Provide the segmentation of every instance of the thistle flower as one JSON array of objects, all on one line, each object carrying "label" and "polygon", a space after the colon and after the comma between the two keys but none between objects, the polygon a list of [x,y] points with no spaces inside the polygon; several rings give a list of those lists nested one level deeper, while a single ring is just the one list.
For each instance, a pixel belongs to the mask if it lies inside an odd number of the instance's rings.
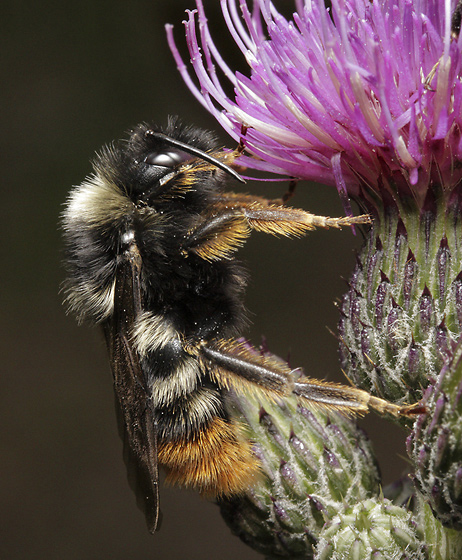
[{"label": "thistle flower", "polygon": [[[242,165],[334,185],[342,193],[359,198],[363,204],[376,206],[375,198],[396,200],[396,194],[412,198],[421,209],[433,184],[437,182],[448,196],[460,181],[462,170],[451,164],[462,157],[462,144],[460,140],[462,84],[458,78],[461,64],[460,41],[451,35],[451,18],[455,0],[388,0],[379,2],[334,0],[330,12],[321,0],[298,1],[293,20],[285,20],[268,0],[255,1],[252,14],[245,0],[239,1],[240,15],[235,0],[221,0],[222,10],[230,31],[249,66],[249,77],[231,71],[214,44],[201,0],[197,0],[197,12],[190,10],[185,26],[191,62],[200,86],[194,85],[173,41],[172,26],[167,27],[169,41],[180,71],[194,94],[236,141],[242,140],[242,126],[249,127],[243,139],[250,157],[242,157]],[[234,87],[234,99],[227,97],[225,79]]]},{"label": "thistle flower", "polygon": [[[416,402],[424,389],[452,365],[462,326],[462,38],[460,32],[462,3],[451,0],[333,0],[329,9],[322,0],[296,0],[294,17],[286,20],[269,0],[255,0],[252,11],[244,0],[221,0],[222,11],[231,34],[249,66],[247,74],[232,71],[214,44],[201,0],[196,0],[197,10],[188,12],[185,29],[195,80],[191,77],[173,41],[172,27],[168,27],[168,38],[179,69],[191,90],[235,141],[246,147],[238,162],[246,167],[316,181],[336,187],[348,215],[352,213],[350,199],[372,214],[373,222],[340,306],[339,339],[341,366],[356,385],[392,402]],[[421,490],[428,498],[432,491],[423,481],[431,481],[435,471],[428,472],[430,462],[414,451],[426,445],[427,458],[437,457],[449,418],[441,413],[440,399],[429,399],[428,427],[416,430],[410,454],[424,474],[416,476]],[[444,493],[444,500],[431,502],[435,513],[449,526],[459,527],[459,479],[462,466],[462,438],[448,437],[442,442],[451,446],[445,461],[437,463],[438,477],[455,475],[447,484],[457,491]],[[449,403],[459,399],[457,384],[438,384]],[[450,522],[445,516],[448,512],[457,512]],[[233,95],[227,95],[231,83]]]},{"label": "thistle flower", "polygon": [[[249,77],[231,71],[214,45],[201,1],[197,0],[197,12],[188,12],[186,31],[187,42],[199,87],[194,85],[173,42],[172,27],[168,27],[169,41],[181,72],[193,92],[234,139],[244,142],[247,153],[239,160],[246,166],[336,185],[348,214],[352,197],[377,218],[341,306],[340,339],[342,366],[349,378],[363,388],[392,401],[416,401],[431,375],[436,375],[451,352],[451,344],[458,339],[462,323],[462,289],[460,231],[462,124],[461,40],[451,29],[455,0],[389,0],[381,2],[333,0],[330,12],[320,0],[297,2],[297,10],[290,21],[282,17],[268,0],[255,2],[252,14],[244,0],[240,0],[241,17],[234,0],[220,0],[224,16],[234,39],[249,63]],[[227,97],[217,67],[234,88],[234,99]]]}]

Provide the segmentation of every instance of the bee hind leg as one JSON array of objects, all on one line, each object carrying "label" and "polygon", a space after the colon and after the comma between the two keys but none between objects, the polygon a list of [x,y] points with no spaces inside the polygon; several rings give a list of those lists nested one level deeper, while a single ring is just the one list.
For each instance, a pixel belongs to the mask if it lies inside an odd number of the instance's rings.
[{"label": "bee hind leg", "polygon": [[213,378],[219,386],[242,394],[246,391],[264,393],[266,397],[274,401],[295,394],[303,405],[327,411],[335,410],[348,415],[355,414],[365,414],[372,408],[383,414],[411,416],[423,412],[424,408],[420,405],[404,406],[391,403],[383,399],[371,395],[366,391],[353,387],[305,377],[295,378],[293,372],[285,362],[275,357],[264,354],[245,342],[233,340],[215,340],[201,344],[200,353]]}]

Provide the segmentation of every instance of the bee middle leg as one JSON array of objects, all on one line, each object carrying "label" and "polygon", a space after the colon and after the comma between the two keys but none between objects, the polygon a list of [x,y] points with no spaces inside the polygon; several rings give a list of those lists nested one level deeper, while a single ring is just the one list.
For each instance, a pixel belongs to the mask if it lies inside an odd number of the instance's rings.
[{"label": "bee middle leg", "polygon": [[315,215],[301,209],[285,206],[285,201],[274,201],[259,197],[245,194],[224,192],[219,195],[218,202],[226,211],[232,209],[246,219],[250,228],[260,232],[291,237],[300,236],[318,227],[327,228],[338,228],[360,224],[367,224],[371,222],[370,216],[366,215],[356,216],[347,216],[336,218]]}]

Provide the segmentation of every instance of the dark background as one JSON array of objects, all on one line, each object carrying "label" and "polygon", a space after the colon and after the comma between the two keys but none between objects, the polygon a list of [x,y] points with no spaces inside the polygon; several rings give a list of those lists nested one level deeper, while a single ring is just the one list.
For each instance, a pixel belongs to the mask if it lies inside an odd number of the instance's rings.
[{"label": "dark background", "polygon": [[[164,22],[176,23],[176,37],[182,42],[183,9],[193,7],[193,1],[123,0],[73,2],[4,2],[0,26],[2,64],[0,157],[1,161],[1,297],[0,494],[0,557],[6,559],[173,559],[232,558],[248,559],[260,557],[232,536],[222,521],[216,506],[189,492],[162,487],[161,496],[164,521],[161,532],[150,537],[127,483],[114,413],[111,376],[102,337],[98,331],[80,327],[62,311],[60,289],[63,276],[58,219],[69,188],[90,173],[89,161],[94,151],[141,120],[165,123],[167,114],[178,113],[184,120],[217,130],[218,126],[194,99],[180,78],[165,41]],[[354,250],[362,241],[347,231],[316,231],[303,240],[288,241],[255,234],[239,255],[247,262],[252,275],[246,300],[252,314],[252,326],[247,334],[256,344],[264,333],[273,352],[290,356],[293,365],[303,365],[310,375],[341,380],[337,356],[337,343],[326,327],[335,330],[338,314],[333,302],[341,296],[354,261]],[[385,482],[392,481],[403,468],[404,447],[395,443],[405,437],[384,420],[372,416],[361,421],[376,442]],[[343,211],[333,188],[300,183],[294,203],[318,214],[341,215]],[[206,6],[222,51],[232,53],[215,0],[207,0]],[[287,186],[257,183],[246,186],[254,193],[277,197]],[[233,148],[233,142],[222,135],[222,142]]]}]

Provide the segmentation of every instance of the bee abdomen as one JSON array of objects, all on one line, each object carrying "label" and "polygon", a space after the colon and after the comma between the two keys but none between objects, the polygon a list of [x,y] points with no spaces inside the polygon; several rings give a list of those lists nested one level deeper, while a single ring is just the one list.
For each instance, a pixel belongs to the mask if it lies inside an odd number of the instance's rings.
[{"label": "bee abdomen", "polygon": [[251,442],[244,437],[242,425],[235,420],[227,420],[216,416],[210,423],[191,438],[179,438],[166,442],[160,441],[158,455],[159,463],[167,469],[166,482],[196,489],[208,497],[228,497],[242,493],[256,482],[257,477],[261,474],[260,465],[252,450]]}]

